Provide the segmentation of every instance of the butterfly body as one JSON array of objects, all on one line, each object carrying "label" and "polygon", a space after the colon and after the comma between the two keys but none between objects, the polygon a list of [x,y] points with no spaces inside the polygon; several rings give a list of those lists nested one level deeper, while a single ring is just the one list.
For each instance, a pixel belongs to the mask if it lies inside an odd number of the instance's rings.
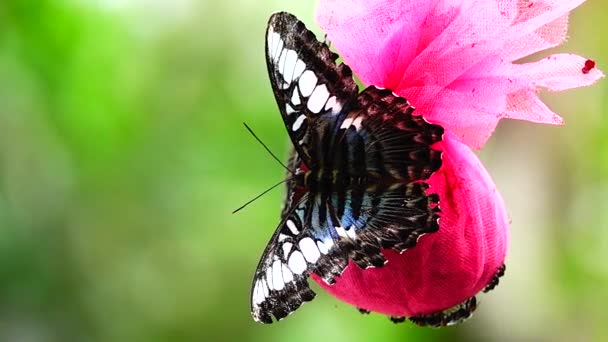
[{"label": "butterfly body", "polygon": [[263,254],[254,277],[252,289],[252,314],[255,320],[266,323],[282,318],[294,311],[303,303],[314,299],[314,292],[308,287],[307,278],[312,272],[318,275],[327,283],[332,285],[351,261],[361,268],[382,267],[386,262],[381,250],[390,249],[401,252],[414,246],[420,235],[437,231],[439,212],[437,195],[427,193],[428,187],[425,180],[441,167],[441,151],[432,147],[441,140],[444,128],[426,122],[407,101],[388,90],[371,86],[359,92],[348,66],[336,63],[337,55],[321,42],[293,15],[283,12],[272,15],[267,26],[266,59],[272,88],[288,133],[294,147],[289,164],[293,174],[287,184],[287,197],[280,224]]}]

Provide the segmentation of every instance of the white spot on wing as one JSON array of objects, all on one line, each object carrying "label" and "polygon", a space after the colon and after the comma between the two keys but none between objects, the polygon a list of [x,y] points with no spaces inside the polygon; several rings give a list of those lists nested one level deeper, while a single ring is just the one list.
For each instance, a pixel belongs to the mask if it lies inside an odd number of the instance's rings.
[{"label": "white spot on wing", "polygon": [[361,127],[361,123],[364,117],[358,116],[354,117],[349,117],[345,118],[341,126],[339,127],[342,129],[347,129],[351,126],[354,126],[357,131],[359,131]]},{"label": "white spot on wing", "polygon": [[[292,126],[292,131],[296,131],[299,130],[306,117],[304,114],[301,114],[295,121]],[[294,225],[295,228],[295,224],[291,223]],[[296,234],[298,233],[293,233]],[[290,228],[291,230],[291,227]]]},{"label": "white spot on wing", "polygon": [[293,244],[289,242],[286,242],[282,244],[283,254],[286,258],[288,256],[290,251],[293,246]]},{"label": "white spot on wing", "polygon": [[[291,51],[287,49],[284,49],[281,53],[279,58],[277,67],[279,72],[280,73],[282,74],[283,73],[286,60],[286,56],[288,51]],[[291,82],[287,82],[288,84]]]},{"label": "white spot on wing", "polygon": [[352,240],[356,239],[356,234],[355,225],[351,225],[349,229],[347,231],[346,229],[346,233]]},{"label": "white spot on wing", "polygon": [[316,87],[308,100],[307,106],[309,110],[315,113],[319,113],[326,103],[329,97],[329,93],[325,84],[323,84]]},{"label": "white spot on wing", "polygon": [[252,298],[252,302],[253,304],[257,304],[261,303],[260,300],[260,291],[259,281],[256,281],[255,286],[253,292]]},{"label": "white spot on wing", "polygon": [[361,128],[361,123],[363,118],[360,116],[359,116],[353,120],[352,125],[355,126],[355,127],[358,132]]},{"label": "white spot on wing", "polygon": [[336,226],[335,229],[337,233],[340,237],[346,237],[348,236],[345,230],[342,226]]},{"label": "white spot on wing", "polygon": [[294,251],[291,255],[288,262],[288,265],[291,271],[296,274],[302,274],[306,269],[306,262],[301,252],[297,251]]},{"label": "white spot on wing", "polygon": [[351,125],[353,121],[354,120],[350,117],[346,117],[348,118],[345,118],[340,127],[340,129],[348,129]]},{"label": "white spot on wing", "polygon": [[269,297],[269,290],[268,286],[266,282],[262,280],[261,282],[263,290],[264,297],[267,298]]},{"label": "white spot on wing", "polygon": [[317,245],[319,250],[322,254],[326,254],[328,253],[330,248],[334,245],[333,240],[330,238],[326,239],[328,240],[321,241],[317,241]]},{"label": "white spot on wing", "polygon": [[279,58],[280,54],[283,50],[284,43],[279,34],[276,34],[277,43],[276,44],[276,48],[273,52],[273,53],[272,57],[276,64],[276,62]]},{"label": "white spot on wing", "polygon": [[[287,226],[294,235],[298,235],[299,234],[299,230],[297,229],[296,225],[292,220],[288,219],[286,223],[287,225]],[[300,117],[304,116],[305,115],[301,115]],[[300,119],[299,117],[298,119]]]},{"label": "white spot on wing", "polygon": [[281,290],[283,289],[285,284],[284,285],[282,274],[281,265],[282,265],[280,260],[275,260],[272,266],[273,284],[273,285],[276,290]]},{"label": "white spot on wing", "polygon": [[320,253],[314,241],[310,238],[305,238],[299,241],[299,246],[307,261],[311,262],[312,263],[316,262],[319,258],[320,257]]},{"label": "white spot on wing", "polygon": [[331,96],[325,105],[324,109],[326,110],[330,110],[334,113],[336,113],[340,112],[341,108],[341,107],[337,102],[337,100],[335,96]]},{"label": "white spot on wing", "polygon": [[283,281],[286,283],[290,282],[294,280],[293,274],[285,264],[282,264],[282,269]]},{"label": "white spot on wing", "polygon": [[271,291],[272,290],[274,289],[272,278],[272,267],[270,267],[266,269],[266,274],[265,272],[266,279],[266,283]]},{"label": "white spot on wing", "polygon": [[296,64],[297,60],[298,62],[297,53],[293,50],[287,50],[287,54],[285,62],[284,69],[282,70],[283,76],[286,82],[291,83],[293,76]]},{"label": "white spot on wing", "polygon": [[317,78],[315,74],[310,70],[306,70],[301,76],[299,79],[298,84],[299,84],[300,92],[302,96],[307,97],[311,95],[315,87],[317,82]]},{"label": "white spot on wing", "polygon": [[279,243],[280,242],[288,238],[289,236],[285,234],[280,233],[278,239]]},{"label": "white spot on wing", "polygon": [[291,102],[292,104],[297,106],[298,105],[301,103],[300,96],[299,92],[298,91],[297,87],[294,87],[293,93],[291,98]]},{"label": "white spot on wing", "polygon": [[298,59],[295,66],[292,79],[294,80],[301,76],[304,71],[306,66],[304,62],[302,60]]},{"label": "white spot on wing", "polygon": [[271,56],[273,51],[274,45],[274,32],[270,27],[267,32],[267,37],[266,35],[267,43],[266,41],[267,47],[267,51],[269,56]]},{"label": "white spot on wing", "polygon": [[262,303],[265,299],[263,287],[262,283],[264,282],[262,280],[258,280],[256,283],[255,289],[254,292],[254,301],[257,305],[258,304]]},{"label": "white spot on wing", "polygon": [[279,43],[279,41],[281,41],[280,35],[274,31],[270,30],[268,34],[268,38],[269,54],[272,59],[275,59],[275,57]]},{"label": "white spot on wing", "polygon": [[288,115],[294,113],[295,111],[295,109],[288,104],[286,104],[286,112]]}]

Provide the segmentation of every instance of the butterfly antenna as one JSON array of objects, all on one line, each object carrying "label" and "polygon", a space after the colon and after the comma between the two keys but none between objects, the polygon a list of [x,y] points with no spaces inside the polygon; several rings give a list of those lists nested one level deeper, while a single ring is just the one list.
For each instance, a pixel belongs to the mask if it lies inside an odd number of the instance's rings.
[{"label": "butterfly antenna", "polygon": [[263,192],[247,202],[243,205],[232,212],[232,214],[234,214],[243,209],[250,204],[264,195],[278,186],[284,183],[293,179],[294,178],[290,178],[283,180],[264,191]]},{"label": "butterfly antenna", "polygon": [[243,122],[243,123],[245,127],[251,134],[266,150],[283,168],[293,175],[295,175],[295,172],[291,170],[276,157],[273,153],[261,140],[246,123]]}]

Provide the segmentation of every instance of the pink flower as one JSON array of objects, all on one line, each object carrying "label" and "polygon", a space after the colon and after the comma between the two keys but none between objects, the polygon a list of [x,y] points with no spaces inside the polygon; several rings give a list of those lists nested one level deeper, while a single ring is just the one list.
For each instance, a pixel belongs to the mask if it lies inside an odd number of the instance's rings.
[{"label": "pink flower", "polygon": [[427,119],[452,130],[468,146],[481,148],[495,128],[500,118],[510,118],[542,123],[562,124],[563,120],[544,105],[537,96],[539,86],[554,91],[589,85],[604,75],[594,68],[584,74],[585,58],[569,54],[553,55],[535,63],[513,64],[516,60],[536,52],[558,45],[565,39],[569,12],[585,0],[546,0],[542,1],[510,0],[431,0],[425,1],[403,0],[321,0],[317,12],[317,21],[346,62],[366,85],[376,85],[388,88],[408,99]]},{"label": "pink flower", "polygon": [[391,315],[408,317],[439,312],[459,304],[474,296],[490,283],[504,262],[508,241],[508,219],[502,199],[489,175],[469,147],[481,148],[490,136],[501,118],[518,119],[541,123],[562,124],[563,120],[549,109],[538,97],[539,87],[555,91],[590,85],[603,76],[592,61],[573,54],[557,54],[532,63],[517,63],[513,62],[533,53],[558,45],[566,38],[568,13],[585,0],[546,0],[538,1],[516,0],[373,0],[321,0],[317,10],[317,21],[340,54],[364,84],[387,88],[406,98],[428,121],[442,125],[447,130],[441,147],[444,151],[442,168],[429,179],[430,191],[439,194],[442,213],[439,232],[422,236],[417,246],[401,254],[385,251],[389,263],[382,268],[366,270],[351,265],[332,287],[312,275],[314,279],[331,294],[358,307]]}]

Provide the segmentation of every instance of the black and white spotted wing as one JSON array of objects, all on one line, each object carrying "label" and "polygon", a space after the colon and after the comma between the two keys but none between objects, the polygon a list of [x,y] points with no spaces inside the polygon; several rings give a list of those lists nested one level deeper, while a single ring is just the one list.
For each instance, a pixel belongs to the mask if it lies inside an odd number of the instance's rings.
[{"label": "black and white spotted wing", "polygon": [[[280,320],[300,307],[302,303],[312,300],[316,295],[309,287],[307,280],[310,273],[316,273],[329,284],[333,283],[335,277],[341,274],[348,265],[348,261],[352,260],[361,268],[382,267],[386,262],[381,252],[382,248],[391,248],[400,252],[415,245],[420,235],[437,231],[437,198],[425,194],[426,186],[423,182],[397,185],[394,189],[388,189],[356,193],[357,190],[347,192],[345,196],[348,203],[357,198],[361,202],[339,218],[335,207],[339,194],[334,194],[327,202],[323,203],[323,194],[318,194],[314,198],[310,192],[299,198],[299,203],[287,213],[268,245],[257,268],[252,287],[252,314],[255,320],[265,323],[272,323],[272,316]],[[324,222],[320,220],[321,215],[327,217]],[[354,209],[361,213],[355,216]]]},{"label": "black and white spotted wing", "polygon": [[301,304],[315,297],[307,282],[308,274],[315,273],[330,285],[344,270],[351,260],[361,268],[380,267],[386,263],[381,249],[393,249],[400,252],[415,245],[419,236],[438,230],[439,200],[436,195],[427,194],[428,186],[425,182],[441,165],[441,152],[430,147],[441,139],[444,130],[439,126],[427,123],[421,116],[413,115],[413,109],[406,100],[387,90],[371,87],[358,94],[348,66],[335,64],[336,57],[325,44],[319,42],[293,15],[278,12],[271,17],[267,34],[267,62],[273,89],[294,149],[289,165],[297,176],[287,183],[287,199],[278,228],[266,247],[255,274],[252,286],[251,301],[252,316],[258,321],[268,323],[286,316],[297,309]]},{"label": "black and white spotted wing", "polygon": [[298,153],[308,166],[312,168],[310,150],[314,144],[309,133],[314,130],[319,119],[328,120],[337,120],[345,105],[351,101],[357,96],[358,88],[353,79],[351,69],[344,64],[336,64],[337,54],[333,53],[325,43],[319,42],[303,23],[290,13],[280,12],[271,16],[266,33],[266,59],[269,75],[276,100],[293,144]]}]

